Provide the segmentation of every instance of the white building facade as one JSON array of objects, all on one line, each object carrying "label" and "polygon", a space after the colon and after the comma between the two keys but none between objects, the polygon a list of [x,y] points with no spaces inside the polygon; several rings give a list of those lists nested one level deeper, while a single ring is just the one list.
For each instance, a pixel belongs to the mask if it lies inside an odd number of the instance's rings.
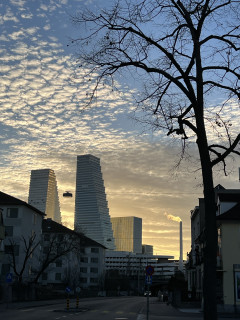
[{"label": "white building facade", "polygon": [[127,251],[137,253],[142,253],[142,219],[137,217],[131,216],[127,216],[129,217],[111,217],[111,221],[113,230],[113,235],[115,240],[116,250],[117,251]]},{"label": "white building facade", "polygon": [[142,274],[146,275],[146,267],[150,265],[154,268],[154,277],[162,276],[165,280],[169,280],[174,273],[177,267],[177,262],[169,260],[174,258],[174,256],[157,255],[141,254],[137,254],[132,252],[114,251],[107,251],[105,257],[105,262],[106,270],[118,270],[120,274],[135,275]]},{"label": "white building facade", "polygon": [[31,173],[29,192],[28,203],[46,214],[47,218],[50,218],[56,222],[61,223],[61,216],[59,199],[58,192],[57,182],[55,172],[51,169],[41,169],[37,170],[32,170]]},{"label": "white building facade", "polygon": [[[42,221],[44,216],[42,212],[23,201],[2,192],[0,192],[0,207],[2,211],[3,221],[5,232],[5,237],[3,240],[4,253],[0,262],[1,281],[6,283],[6,275],[10,273],[13,277],[12,281],[30,282],[33,278],[33,270],[37,269],[39,261],[37,259],[40,255],[40,245],[37,245],[41,238]],[[31,249],[36,245],[37,246],[32,255],[30,255],[25,264],[24,260],[26,257],[26,249]],[[13,266],[14,265],[13,260],[12,251],[14,249],[15,267],[18,274],[14,271]],[[33,238],[33,243],[29,242]],[[22,268],[23,270],[21,275]]]},{"label": "white building facade", "polygon": [[77,157],[76,191],[75,202],[75,216],[74,227],[76,231],[81,231],[88,237],[103,245],[110,250],[114,250],[115,247],[111,222],[109,212],[102,175],[100,163],[100,159],[92,155],[81,155]]},{"label": "white building facade", "polygon": [[77,287],[84,289],[88,288],[95,289],[102,289],[104,277],[105,253],[105,247],[91,239],[49,219],[43,220],[42,243],[43,250],[42,254],[43,260],[45,255],[48,252],[50,244],[54,242],[64,245],[63,252],[68,245],[67,241],[72,249],[63,254],[53,261],[42,274],[39,280],[40,284],[47,285],[57,286],[65,289],[66,283],[73,289]]}]

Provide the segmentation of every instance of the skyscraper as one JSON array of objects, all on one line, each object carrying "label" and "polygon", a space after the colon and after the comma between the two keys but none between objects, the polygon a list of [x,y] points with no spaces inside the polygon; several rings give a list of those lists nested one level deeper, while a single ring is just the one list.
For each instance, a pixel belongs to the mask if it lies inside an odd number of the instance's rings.
[{"label": "skyscraper", "polygon": [[104,183],[101,170],[100,159],[92,155],[85,155],[77,156],[76,192],[75,201],[75,216],[74,227],[76,231],[81,231],[88,237],[103,245],[110,250],[114,250],[115,247],[113,235],[112,226],[110,219],[108,205],[106,198]]},{"label": "skyscraper", "polygon": [[116,248],[117,251],[127,251],[137,253],[142,253],[142,219],[137,217],[129,216],[127,217],[112,217],[111,219]]},{"label": "skyscraper", "polygon": [[31,173],[28,203],[46,214],[46,217],[51,219],[61,224],[61,216],[59,200],[58,193],[56,177],[54,171],[50,169],[40,169],[38,170],[32,170]]}]

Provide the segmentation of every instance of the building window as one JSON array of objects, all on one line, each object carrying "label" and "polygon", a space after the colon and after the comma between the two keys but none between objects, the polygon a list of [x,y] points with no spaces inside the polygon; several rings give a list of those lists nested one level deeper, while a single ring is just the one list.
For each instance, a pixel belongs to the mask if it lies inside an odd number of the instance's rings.
[{"label": "building window", "polygon": [[7,217],[10,218],[18,218],[18,208],[8,208],[7,211]]},{"label": "building window", "polygon": [[14,254],[15,256],[19,256],[19,245],[5,245],[5,254]]},{"label": "building window", "polygon": [[13,226],[5,226],[5,232],[6,236],[11,237],[13,236]]},{"label": "building window", "polygon": [[80,270],[81,273],[87,273],[87,268],[83,267],[81,267]]},{"label": "building window", "polygon": [[63,241],[64,239],[64,235],[62,234],[58,234],[57,238],[59,242]]},{"label": "building window", "polygon": [[99,248],[91,248],[91,253],[99,253]]},{"label": "building window", "polygon": [[48,278],[48,273],[44,272],[43,274],[42,272],[42,280],[47,280]]},{"label": "building window", "polygon": [[83,283],[87,283],[87,278],[80,278],[80,282]]},{"label": "building window", "polygon": [[90,272],[93,273],[98,273],[98,268],[90,268]]},{"label": "building window", "polygon": [[44,234],[44,241],[50,241],[50,234]]},{"label": "building window", "polygon": [[49,252],[49,247],[47,246],[45,247],[43,247],[43,253],[46,254]]},{"label": "building window", "polygon": [[1,275],[3,275],[3,276],[7,275],[8,272],[9,274],[10,270],[10,264],[2,264],[1,271]]},{"label": "building window", "polygon": [[88,257],[81,257],[80,260],[80,262],[88,263]]},{"label": "building window", "polygon": [[56,267],[62,267],[62,260],[57,260],[56,263]]},{"label": "building window", "polygon": [[85,251],[85,248],[81,247],[80,249],[80,253],[83,253],[84,255]]},{"label": "building window", "polygon": [[98,263],[98,258],[91,258],[91,263]]},{"label": "building window", "polygon": [[90,282],[93,283],[98,283],[98,278],[90,278]]},{"label": "building window", "polygon": [[55,276],[55,280],[59,280],[60,282],[61,278],[61,273],[56,273]]}]

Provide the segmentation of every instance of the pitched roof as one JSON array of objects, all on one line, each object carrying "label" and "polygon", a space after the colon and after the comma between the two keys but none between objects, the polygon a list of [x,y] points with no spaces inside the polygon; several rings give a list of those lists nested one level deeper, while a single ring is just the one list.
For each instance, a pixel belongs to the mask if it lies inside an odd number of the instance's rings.
[{"label": "pitched roof", "polygon": [[43,216],[46,214],[36,208],[25,202],[19,199],[9,195],[0,191],[0,205],[20,205],[25,206],[29,208],[39,214]]},{"label": "pitched roof", "polygon": [[71,234],[81,238],[81,243],[85,246],[95,246],[99,247],[106,248],[106,247],[99,243],[89,238],[84,235],[66,227],[63,225],[56,222],[49,218],[45,219],[43,219],[42,224],[42,232],[45,233],[56,233]]},{"label": "pitched roof", "polygon": [[224,213],[220,215],[216,216],[217,220],[240,220],[240,202],[238,203],[233,207]]},{"label": "pitched roof", "polygon": [[218,193],[218,197],[220,201],[225,202],[240,202],[240,190],[235,190],[235,192],[234,193],[230,192],[233,190],[229,190],[229,193],[226,192],[222,193]]}]

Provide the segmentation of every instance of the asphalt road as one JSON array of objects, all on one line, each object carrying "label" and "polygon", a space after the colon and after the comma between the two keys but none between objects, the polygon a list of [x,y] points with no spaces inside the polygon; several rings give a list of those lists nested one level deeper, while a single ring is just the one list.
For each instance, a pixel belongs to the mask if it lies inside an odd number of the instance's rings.
[{"label": "asphalt road", "polygon": [[68,311],[66,300],[29,302],[10,304],[8,306],[4,305],[0,305],[0,318],[5,320],[36,320],[40,319],[53,320],[117,320],[181,320],[202,319],[202,314],[193,310],[189,310],[181,311],[158,301],[156,297],[151,297],[149,301],[149,312],[147,316],[147,297],[120,297],[116,298],[103,298],[81,299],[79,302],[79,308],[76,310],[76,300],[71,298]]}]

